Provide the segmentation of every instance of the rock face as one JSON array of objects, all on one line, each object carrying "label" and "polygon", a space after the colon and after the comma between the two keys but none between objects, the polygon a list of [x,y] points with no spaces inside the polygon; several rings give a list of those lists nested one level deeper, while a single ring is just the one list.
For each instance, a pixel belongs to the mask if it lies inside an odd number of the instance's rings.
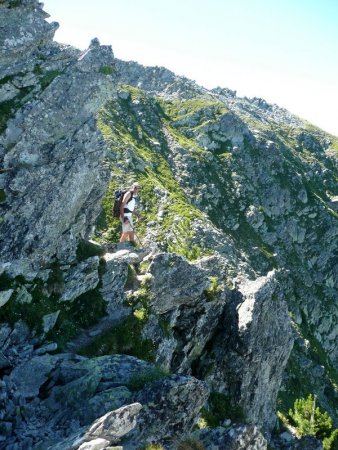
[{"label": "rock face", "polygon": [[[189,82],[184,90],[184,80],[160,68],[147,68],[117,61],[121,82],[132,86],[121,86],[117,101],[107,106],[102,118],[107,140],[119,150],[111,156],[117,178],[113,188],[136,178],[146,187],[141,199],[148,225],[143,241],[151,245],[155,242],[160,250],[179,254],[192,260],[214,253],[217,257],[209,275],[223,281],[226,286],[233,286],[238,276],[254,280],[278,268],[278,283],[288,306],[297,338],[285,377],[285,387],[279,397],[286,413],[295,399],[316,392],[322,406],[336,418],[336,391],[331,374],[337,375],[337,324],[335,257],[337,246],[337,215],[332,205],[336,190],[338,140],[275,105],[269,105],[261,99],[237,98],[235,93],[225,89],[206,90]],[[163,345],[163,361],[167,364],[174,344],[168,340]],[[163,307],[160,299],[155,297],[153,302]],[[125,160],[123,176],[118,173]],[[114,119],[120,125],[108,126]]]},{"label": "rock face", "polygon": [[[215,367],[213,374],[207,376],[213,385],[218,389],[222,386],[227,388],[231,398],[238,396],[238,401],[243,407],[246,416],[249,421],[263,428],[272,429],[275,423],[275,418],[270,414],[275,407],[278,391],[282,380],[285,363],[288,359],[293,345],[293,339],[286,306],[281,294],[278,289],[275,274],[271,272],[266,276],[253,281],[247,281],[239,285],[240,296],[237,301],[231,303],[225,311],[217,336],[213,338],[211,352],[205,355],[201,368],[213,363]],[[210,358],[210,354],[215,354],[214,360]]]},{"label": "rock face", "polygon": [[[333,268],[337,230],[334,207],[337,140],[262,99],[241,99],[228,89],[207,90],[163,68],[145,68],[133,62],[115,61],[111,50],[94,39],[85,53],[51,41],[57,24],[47,22],[41,3],[34,0],[5,0],[0,5],[0,209],[0,447],[11,449],[106,449],[114,447],[134,450],[152,443],[173,450],[186,439],[208,448],[264,450],[276,423],[277,394],[284,413],[296,398],[313,392],[335,420],[333,378],[336,363],[335,276]],[[121,224],[110,217],[113,190],[137,180],[142,184],[140,204],[144,221],[136,224],[144,249],[135,249],[127,244],[112,244]],[[292,448],[321,448],[317,440],[308,437],[285,444]],[[101,245],[88,240],[97,222],[94,236]],[[112,173],[111,181],[101,207],[100,202]]]},{"label": "rock face", "polygon": [[[152,307],[162,320],[168,321],[166,337],[161,337],[161,332],[156,326],[154,318],[145,329],[146,336],[158,337],[157,362],[171,370],[191,373],[207,381],[212,390],[225,394],[235,403],[243,408],[246,420],[268,430],[274,427],[276,419],[272,413],[275,407],[278,391],[282,380],[285,364],[289,357],[293,343],[293,338],[285,302],[274,272],[254,281],[244,280],[238,281],[238,286],[235,292],[216,290],[212,299],[207,289],[209,281],[208,271],[196,268],[177,256],[164,254],[156,256],[148,269],[151,276],[149,286],[149,294]],[[180,277],[175,276],[179,271]]]},{"label": "rock face", "polygon": [[[41,47],[48,45],[51,41],[58,26],[57,22],[49,23],[43,19],[50,16],[42,10],[41,5],[37,0],[29,0],[16,2],[9,0],[2,2],[1,7],[1,36],[0,34],[1,46],[0,52],[1,58],[1,70],[9,71],[14,66],[24,66],[27,60],[34,58],[34,54]],[[20,24],[20,31],[18,34],[18,24]]]},{"label": "rock face", "polygon": [[179,438],[192,428],[195,423],[200,411],[208,396],[209,391],[205,383],[190,377],[176,375],[167,379],[161,380],[147,386],[136,396],[137,401],[146,405],[140,413],[137,425],[130,439],[131,443],[126,442],[126,448],[135,448],[139,445],[138,441],[155,442],[171,441]]},{"label": "rock face", "polygon": [[[1,188],[6,201],[0,205],[3,211],[0,227],[1,239],[1,264],[7,271],[17,275],[35,273],[54,256],[66,263],[74,261],[78,237],[85,237],[98,213],[98,199],[103,195],[108,175],[102,164],[106,148],[96,128],[95,114],[113,92],[112,78],[102,73],[102,68],[110,68],[113,73],[113,55],[110,47],[102,47],[94,40],[87,51],[70,60],[68,51],[51,45],[51,40],[57,25],[45,22],[40,3],[32,1],[23,3],[21,7],[1,6],[1,47],[7,56],[6,65],[0,72],[1,81],[19,89],[19,94],[4,103],[8,116],[7,129],[0,142],[0,150],[3,161],[1,177]],[[45,62],[52,51],[51,62]]]},{"label": "rock face", "polygon": [[[67,354],[38,356],[18,366],[1,386],[1,400],[5,406],[2,410],[2,418],[6,419],[0,423],[3,430],[5,422],[10,425],[3,437],[8,448],[15,444],[22,448],[33,448],[38,444],[51,449],[75,449],[104,444],[101,448],[122,442],[125,448],[139,448],[140,444],[167,437],[179,436],[192,428],[208,395],[208,388],[203,382],[187,376],[176,376],[166,377],[162,374],[162,380],[152,382],[149,376],[155,368],[153,365],[129,356],[117,355],[91,359]],[[145,387],[143,377],[148,376],[148,383]],[[31,373],[37,374],[32,378]]]},{"label": "rock face", "polygon": [[257,428],[252,426],[235,426],[230,431],[220,427],[212,430],[203,430],[194,434],[204,444],[205,448],[215,448],[231,450],[240,450],[244,449],[251,450],[267,450],[267,442]]}]

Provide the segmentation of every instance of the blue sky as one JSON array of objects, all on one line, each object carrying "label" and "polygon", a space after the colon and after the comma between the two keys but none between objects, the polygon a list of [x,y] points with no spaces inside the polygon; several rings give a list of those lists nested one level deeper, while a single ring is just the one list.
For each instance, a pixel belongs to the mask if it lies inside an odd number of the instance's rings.
[{"label": "blue sky", "polygon": [[338,0],[195,0],[115,0],[44,0],[45,9],[51,16],[51,20],[61,23],[55,37],[57,41],[71,44],[82,49],[87,48],[92,37],[98,37],[102,44],[110,44],[116,57],[125,60],[134,60],[144,65],[157,65],[166,67],[179,75],[183,75],[208,88],[220,86],[236,90],[239,96],[261,97],[288,109],[293,113],[338,136]]}]

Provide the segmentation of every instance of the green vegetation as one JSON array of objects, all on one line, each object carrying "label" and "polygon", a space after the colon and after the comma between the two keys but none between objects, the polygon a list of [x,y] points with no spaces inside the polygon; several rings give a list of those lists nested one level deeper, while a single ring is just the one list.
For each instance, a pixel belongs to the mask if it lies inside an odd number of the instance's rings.
[{"label": "green vegetation", "polygon": [[113,73],[113,68],[110,66],[101,66],[100,69],[100,73],[104,74],[105,75],[112,75]]},{"label": "green vegetation", "polygon": [[[154,192],[162,192],[166,199],[163,203],[163,218],[160,229],[156,238],[161,243],[166,244],[170,251],[175,251],[191,259],[199,258],[201,251],[196,244],[191,243],[192,235],[189,229],[193,220],[197,218],[202,219],[203,215],[196,208],[191,205],[184,192],[175,178],[168,162],[166,143],[159,137],[159,141],[164,143],[154,147],[154,137],[146,124],[140,124],[138,113],[133,108],[133,102],[140,102],[145,109],[161,109],[159,105],[148,99],[138,89],[124,86],[125,91],[130,95],[124,100],[120,99],[118,103],[112,103],[102,110],[98,119],[98,125],[105,139],[112,144],[112,149],[120,155],[128,149],[129,157],[135,159],[136,168],[140,157],[143,165],[138,169],[130,170],[128,174],[130,179],[136,179],[142,186],[141,196],[143,209],[142,213],[143,221],[137,225],[137,231],[142,235],[146,230],[146,223],[153,221],[158,222],[157,216],[161,197]],[[107,195],[103,202],[103,208],[104,212],[101,216],[98,223],[98,236],[102,239],[117,241],[120,228],[120,222],[112,219],[111,214],[114,190],[126,184],[125,172],[121,170],[116,173],[108,190]],[[176,233],[176,242],[167,242],[166,238],[168,231],[173,229]],[[175,225],[175,220],[178,216],[182,220],[184,225]],[[184,235],[180,235],[184,227]]]},{"label": "green vegetation", "polygon": [[147,320],[148,316],[150,312],[150,296],[149,287],[148,283],[150,282],[150,278],[146,275],[145,275],[138,290],[133,292],[127,299],[126,306],[132,307],[135,313],[137,310],[136,316],[141,317],[141,320]]},{"label": "green vegetation", "polygon": [[53,329],[48,333],[47,338],[58,343],[59,350],[64,350],[66,343],[75,338],[83,328],[88,328],[97,323],[100,319],[106,315],[106,303],[103,299],[98,287],[90,291],[86,292],[71,302],[66,302],[58,303],[56,309],[61,311],[60,312],[57,323]]},{"label": "green vegetation", "polygon": [[290,409],[287,415],[278,414],[280,419],[287,427],[291,425],[296,428],[297,434],[299,437],[307,435],[311,435],[323,441],[324,450],[338,450],[338,430],[336,429],[332,431],[332,421],[329,415],[326,411],[322,411],[317,404],[317,397],[310,394],[307,398],[300,398],[295,400],[293,409]]},{"label": "green vegetation", "polygon": [[152,362],[155,360],[155,354],[156,348],[153,340],[142,338],[142,331],[146,320],[137,318],[134,314],[126,318],[125,320],[101,335],[85,348],[81,349],[79,353],[86,356],[98,356],[117,353],[130,355]]},{"label": "green vegetation", "polygon": [[40,77],[40,82],[42,89],[46,89],[49,84],[58,76],[62,73],[58,70],[53,70],[51,71],[45,72],[41,78]]},{"label": "green vegetation", "polygon": [[234,405],[229,397],[221,393],[216,392],[212,392],[209,397],[208,404],[208,408],[202,408],[201,413],[201,417],[202,421],[199,422],[199,427],[201,428],[206,426],[211,427],[216,427],[222,424],[225,419],[230,419],[233,421],[238,421],[245,422],[245,417],[242,408],[238,404]]},{"label": "green vegetation", "polygon": [[218,295],[223,289],[221,285],[219,283],[218,277],[214,277],[210,276],[209,279],[211,283],[209,287],[204,292],[206,297],[208,301],[212,301],[217,299],[218,297]]},{"label": "green vegetation", "polygon": [[182,100],[178,100],[170,101],[166,102],[161,99],[158,100],[165,113],[171,121],[178,121],[186,118],[193,115],[198,114],[203,117],[206,109],[209,113],[209,117],[215,120],[228,111],[228,109],[222,103],[213,101],[209,101],[202,98],[194,98],[192,99]]},{"label": "green vegetation", "polygon": [[[18,92],[16,96],[9,100],[0,103],[0,134],[5,131],[8,120],[14,116],[17,110],[19,110],[25,101],[25,99],[31,92],[34,88],[34,86],[27,86],[25,87],[17,88]],[[57,70],[48,71],[44,73],[40,65],[35,65],[33,73],[38,76],[42,89],[45,89],[61,72]],[[16,87],[14,83],[17,77],[22,77],[26,74],[21,72],[14,75],[8,76],[3,78],[0,82],[0,86],[13,81],[14,86]]]},{"label": "green vegetation", "polygon": [[6,195],[5,191],[1,189],[0,192],[0,203],[4,203],[6,200]]},{"label": "green vegetation", "polygon": [[[309,394],[322,389],[322,384],[323,380],[317,380],[312,377],[309,370],[301,364],[303,351],[296,340],[295,344],[287,365],[286,370],[287,376],[285,386],[278,394],[278,410],[285,415],[288,413],[289,409],[293,407],[295,400],[301,397],[306,399]],[[319,365],[324,366],[326,371],[325,378],[325,396],[334,411],[338,405],[336,395],[338,377],[335,369],[332,365],[326,353],[319,342],[314,336],[314,332],[308,324],[305,316],[303,315],[301,326],[294,326],[301,338],[307,341],[308,348],[307,353],[307,357]]]},{"label": "green vegetation", "polygon": [[[309,344],[309,352],[311,359],[320,365],[324,366],[330,380],[333,385],[338,385],[338,375],[337,371],[333,366],[327,354],[323,348],[321,344],[315,336],[315,330],[314,326],[309,324],[307,318],[303,312],[302,315],[302,322],[300,326],[294,326],[303,339],[307,340]],[[321,290],[317,290],[319,299],[322,295]],[[312,391],[310,391],[305,394],[307,394]]]},{"label": "green vegetation", "polygon": [[153,382],[164,378],[168,376],[169,372],[159,367],[155,367],[135,375],[128,382],[127,386],[130,390],[135,391],[141,390],[145,384]]},{"label": "green vegetation", "polygon": [[338,450],[338,429],[335,429],[329,437],[325,438],[324,437],[323,444],[324,450]]},{"label": "green vegetation", "polygon": [[105,250],[99,245],[93,242],[88,241],[81,239],[83,240],[80,240],[78,245],[76,255],[78,263],[79,262],[83,261],[93,256],[102,256],[105,252]]},{"label": "green vegetation", "polygon": [[22,5],[22,0],[10,0],[9,3],[8,7],[9,9],[13,9]]},{"label": "green vegetation", "polygon": [[165,449],[161,444],[157,444],[151,443],[153,444],[146,444],[143,448],[142,446],[142,450],[165,450]]},{"label": "green vegetation", "polygon": [[297,399],[294,404],[294,408],[289,410],[288,417],[291,422],[296,428],[299,436],[312,435],[322,439],[329,436],[332,426],[332,421],[328,413],[320,410],[316,403],[317,398],[311,394],[306,398]]},{"label": "green vegetation", "polygon": [[132,265],[128,264],[128,271],[127,280],[125,285],[125,289],[133,289],[136,279],[136,271],[134,267]]},{"label": "green vegetation", "polygon": [[338,153],[338,140],[334,140],[331,145],[330,148],[331,148],[336,152]]},{"label": "green vegetation", "polygon": [[[14,279],[10,278],[5,272],[0,275],[0,290],[6,290],[11,288],[15,288],[17,284],[18,284],[17,279]],[[1,309],[0,311],[1,313]]]},{"label": "green vegetation", "polygon": [[[80,330],[91,326],[106,314],[106,304],[99,291],[99,286],[93,290],[86,292],[71,302],[60,302],[59,299],[63,286],[63,274],[56,262],[51,267],[50,275],[46,285],[42,280],[35,280],[33,284],[27,282],[22,277],[18,277],[11,279],[4,274],[0,275],[0,285],[2,289],[15,289],[10,299],[4,306],[0,308],[0,322],[6,322],[12,325],[21,320],[27,324],[30,329],[38,333],[43,333],[43,317],[48,314],[59,312],[57,321],[53,329],[47,333],[46,338],[57,343],[59,352],[63,350],[67,342],[77,336]],[[17,301],[17,294],[24,285],[32,299],[30,303],[21,303]]]},{"label": "green vegetation", "polygon": [[201,257],[202,251],[200,247],[197,244],[193,243],[194,233],[191,229],[191,221],[189,218],[185,218],[178,223],[174,223],[170,231],[175,235],[175,239],[168,243],[167,251],[183,256],[189,260],[192,261]]},{"label": "green vegetation", "polygon": [[[123,90],[129,94],[108,106],[100,116],[101,128],[106,140],[111,143],[114,164],[112,184],[108,193],[106,211],[110,213],[113,189],[124,186],[131,180],[138,180],[142,186],[140,198],[143,209],[143,222],[136,226],[142,236],[147,228],[165,251],[174,252],[191,260],[204,256],[206,251],[197,232],[193,231],[196,223],[202,223],[208,218],[234,241],[234,246],[246,256],[257,271],[267,270],[277,267],[274,244],[270,244],[263,234],[249,223],[246,213],[249,204],[254,205],[264,217],[264,225],[268,233],[278,232],[279,220],[263,208],[263,198],[259,194],[253,177],[257,175],[258,184],[261,173],[259,165],[264,156],[259,146],[255,146],[249,141],[245,142],[245,157],[239,158],[237,152],[229,153],[230,141],[217,140],[210,126],[228,111],[212,100],[197,99],[167,102],[162,99],[151,99],[138,89],[124,86]],[[300,187],[304,186],[308,197],[307,205],[319,204],[329,211],[329,199],[326,191],[330,193],[333,177],[328,169],[325,176],[330,180],[329,188],[321,183],[321,177],[310,174],[317,172],[322,173],[328,164],[317,154],[299,143],[300,130],[278,123],[268,123],[253,118],[249,123],[246,114],[242,119],[253,129],[257,129],[262,139],[274,141],[273,151],[276,155],[270,166],[272,182],[291,193],[292,198],[297,199]],[[279,399],[280,410],[286,413],[297,397],[316,392],[316,386],[312,385],[311,375],[299,365],[299,358],[293,354],[289,360],[287,390],[280,392]],[[217,195],[216,199],[204,197],[205,191],[199,192],[197,185],[187,194],[175,175],[175,157],[179,163],[181,157],[191,169],[189,175],[207,186],[212,183]],[[310,357],[325,367],[333,385],[336,375],[319,341],[314,336],[314,331],[302,323],[302,336],[310,342]],[[120,223],[106,218],[101,236],[117,241]],[[294,269],[303,262],[296,244],[284,254]],[[147,316],[147,306],[134,304],[135,319],[145,320]],[[202,135],[219,145],[215,150],[207,151],[199,143]],[[217,298],[218,282],[214,281],[206,295],[211,300]],[[201,207],[207,214],[203,214],[189,199],[198,194]],[[179,150],[171,152],[166,141],[171,142]],[[252,166],[253,174],[246,177],[248,163]],[[169,327],[164,323],[163,332],[170,333]],[[338,147],[335,141],[331,148]],[[299,220],[305,221],[305,216]]]},{"label": "green vegetation", "polygon": [[[58,309],[55,304],[55,300],[47,297],[43,290],[43,282],[39,279],[31,288],[29,292],[32,296],[32,301],[29,303],[20,303],[16,302],[16,293],[14,293],[8,302],[4,306],[0,308],[0,322],[7,322],[12,325],[16,322],[20,320],[24,321],[28,325],[30,329],[34,329],[40,333],[42,330],[42,317],[47,314],[54,312]],[[20,289],[21,285],[21,280],[19,279],[9,280],[2,276],[1,284],[3,285],[7,284],[7,288]]]},{"label": "green vegetation", "polygon": [[[33,87],[25,87],[19,89],[19,93],[15,97],[10,100],[5,101],[0,103],[0,135],[5,131],[8,120],[14,116],[17,110],[21,107],[24,97],[29,94]],[[4,80],[9,81],[15,77],[7,77],[1,81],[0,85],[4,83]]]},{"label": "green vegetation", "polygon": [[131,355],[152,362],[155,360],[156,345],[152,340],[143,338],[142,333],[144,327],[147,322],[150,312],[150,303],[147,277],[142,282],[139,290],[134,292],[126,301],[127,306],[131,307],[133,311],[131,315],[111,329],[99,336],[90,344],[86,348],[81,349],[80,353],[87,356],[97,356],[114,353]]},{"label": "green vegetation", "polygon": [[170,324],[170,323],[163,319],[164,318],[160,315],[157,319],[158,320],[158,324],[162,331],[165,337],[170,337],[172,334],[172,330]]}]

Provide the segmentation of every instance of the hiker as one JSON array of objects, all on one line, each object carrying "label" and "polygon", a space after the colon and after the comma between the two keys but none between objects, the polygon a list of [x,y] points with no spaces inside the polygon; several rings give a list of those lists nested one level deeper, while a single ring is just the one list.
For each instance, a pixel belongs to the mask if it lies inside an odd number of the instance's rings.
[{"label": "hiker", "polygon": [[133,223],[133,217],[134,213],[139,219],[139,215],[135,208],[136,201],[135,200],[140,189],[139,183],[134,183],[130,189],[124,195],[121,204],[120,212],[120,216],[122,224],[122,233],[120,238],[120,242],[128,241],[135,242],[135,235]]}]

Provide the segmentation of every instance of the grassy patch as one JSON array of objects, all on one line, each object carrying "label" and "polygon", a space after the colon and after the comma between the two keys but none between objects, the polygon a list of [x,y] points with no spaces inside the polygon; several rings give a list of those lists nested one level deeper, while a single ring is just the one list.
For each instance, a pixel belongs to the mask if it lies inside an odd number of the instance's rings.
[{"label": "grassy patch", "polygon": [[18,95],[11,100],[5,101],[0,103],[0,134],[5,131],[8,120],[14,116],[17,110],[21,107],[23,98],[32,90],[32,87],[26,87],[20,89]]},{"label": "grassy patch", "polygon": [[43,316],[60,311],[57,321],[54,327],[47,335],[47,339],[57,342],[59,350],[64,349],[66,343],[77,335],[82,328],[88,327],[96,323],[102,317],[106,314],[106,304],[99,291],[99,287],[83,294],[71,302],[59,302],[59,294],[63,287],[63,274],[58,265],[53,263],[47,285],[41,280],[34,281],[34,284],[29,284],[21,277],[12,280],[3,273],[0,278],[0,285],[2,289],[13,289],[18,292],[23,285],[32,297],[31,303],[20,303],[16,300],[17,296],[16,292],[13,293],[11,298],[4,306],[0,308],[0,322],[6,322],[13,325],[20,320],[24,321],[30,329],[40,334],[43,332]]},{"label": "grassy patch", "polygon": [[200,247],[195,243],[194,244],[193,240],[195,236],[191,228],[191,219],[186,217],[178,223],[174,223],[171,228],[171,231],[175,236],[173,240],[169,242],[167,248],[169,252],[173,252],[186,258],[191,261],[199,259],[201,257],[202,251]]},{"label": "grassy patch", "polygon": [[238,404],[234,404],[231,399],[227,396],[221,393],[215,392],[211,392],[208,402],[208,408],[202,408],[201,413],[201,417],[209,427],[216,427],[222,424],[225,419],[231,419],[232,421],[236,421],[245,422],[245,416],[242,409]]},{"label": "grassy patch", "polygon": [[99,356],[109,354],[125,354],[134,356],[144,360],[153,362],[155,359],[155,355],[156,347],[152,340],[142,338],[142,332],[144,325],[144,321],[139,319],[133,315],[131,315],[115,327],[101,335],[92,343],[86,347],[80,350],[80,354],[87,356]]},{"label": "grassy patch", "polygon": [[223,114],[229,110],[222,103],[213,101],[209,101],[202,98],[192,98],[194,99],[180,100],[168,101],[166,102],[160,99],[159,98],[159,103],[170,120],[175,121],[180,120],[187,117],[200,112],[202,118],[206,109],[214,116]]},{"label": "grassy patch", "polygon": [[113,73],[113,68],[110,66],[101,66],[99,71],[101,71],[99,72],[105,75],[112,75]]},{"label": "grassy patch", "polygon": [[[41,333],[42,331],[42,319],[44,315],[49,314],[58,310],[55,299],[48,297],[44,291],[43,281],[39,280],[29,289],[29,293],[32,295],[32,299],[31,303],[20,303],[16,302],[16,294],[14,293],[9,301],[4,306],[0,308],[0,322],[6,322],[13,325],[20,320],[24,321],[29,327],[31,329]],[[21,283],[16,279],[10,282],[10,287],[13,289],[20,289]],[[2,277],[2,283],[9,282]]]},{"label": "grassy patch", "polygon": [[[133,102],[141,102],[144,108],[150,108],[153,114],[157,113],[158,104],[151,104],[137,88],[126,88],[129,93],[128,98],[108,105],[101,113],[99,119],[99,127],[105,139],[114,145],[114,150],[124,147],[128,149],[129,158],[135,158],[135,166],[137,167],[137,158],[141,158],[145,165],[143,170],[128,170],[128,177],[137,180],[142,186],[141,196],[143,221],[137,224],[137,231],[142,236],[146,231],[147,222],[157,222],[157,215],[161,198],[154,192],[161,192],[165,193],[167,200],[163,205],[164,218],[159,229],[156,239],[170,247],[169,251],[174,251],[191,259],[199,258],[201,252],[197,245],[192,243],[189,228],[193,218],[203,219],[203,215],[191,204],[175,177],[168,162],[168,151],[164,138],[158,138],[161,143],[154,147],[154,139],[149,133],[148,125],[139,121],[139,117],[135,111]],[[117,241],[121,226],[119,221],[112,220],[111,215],[114,190],[123,187],[121,181],[125,183],[125,173],[117,171],[116,175],[113,179],[103,203],[104,214],[101,215],[98,225],[98,232],[104,239]],[[174,230],[176,237],[175,242],[166,243],[166,236],[169,230]],[[181,217],[186,225],[182,236],[179,236],[183,230],[181,225],[176,226],[174,222],[177,217]],[[123,156],[118,153],[117,157]]]},{"label": "grassy patch", "polygon": [[78,263],[79,262],[83,261],[91,257],[96,256],[102,256],[105,252],[105,250],[99,245],[93,242],[91,242],[81,239],[83,240],[80,240],[78,245],[76,255]]},{"label": "grassy patch", "polygon": [[63,72],[57,70],[53,70],[45,73],[43,75],[40,79],[40,82],[42,89],[46,89],[49,84],[58,76]]},{"label": "grassy patch", "polygon": [[186,437],[179,442],[177,446],[177,450],[206,450],[205,446],[198,440],[196,438],[190,437]]},{"label": "grassy patch", "polygon": [[0,203],[4,203],[6,200],[6,194],[4,190],[0,190]]},{"label": "grassy patch", "polygon": [[212,301],[217,299],[219,294],[223,289],[221,285],[219,285],[219,282],[218,277],[214,277],[210,276],[209,279],[211,283],[209,287],[204,291],[204,293],[207,299],[207,301]]},{"label": "grassy patch", "polygon": [[66,343],[77,336],[81,329],[90,327],[98,322],[100,318],[104,317],[106,314],[106,304],[101,295],[98,287],[93,290],[86,292],[73,301],[71,302],[63,302],[57,305],[60,310],[60,314],[57,322],[55,326],[48,334],[48,338],[58,343],[59,350],[64,349]]},{"label": "grassy patch", "polygon": [[158,324],[162,331],[165,337],[170,337],[172,334],[172,329],[170,325],[170,323],[165,320],[164,320],[162,316],[159,316],[158,319]]},{"label": "grassy patch", "polygon": [[127,386],[130,390],[135,391],[141,390],[147,382],[148,383],[153,382],[164,378],[168,376],[169,372],[159,367],[155,367],[153,368],[148,370],[132,376]]},{"label": "grassy patch", "polygon": [[165,450],[165,448],[160,444],[153,443],[151,444],[146,444],[145,446],[141,447],[141,450]]}]

